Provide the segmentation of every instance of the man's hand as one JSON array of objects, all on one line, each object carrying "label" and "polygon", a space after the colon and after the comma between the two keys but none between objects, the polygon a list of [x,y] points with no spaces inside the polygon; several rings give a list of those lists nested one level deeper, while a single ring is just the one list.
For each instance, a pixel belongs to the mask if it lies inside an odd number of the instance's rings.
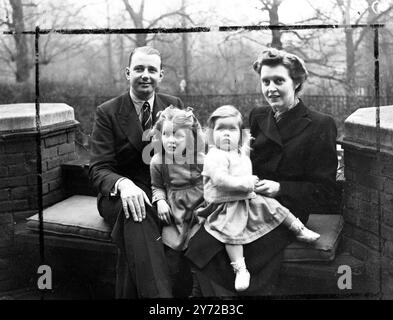
[{"label": "man's hand", "polygon": [[170,219],[171,211],[170,207],[166,201],[164,200],[159,200],[157,203],[157,207],[158,217],[160,220],[165,222],[168,224],[170,224]]},{"label": "man's hand", "polygon": [[280,183],[276,182],[277,181],[268,180],[264,179],[257,182],[255,186],[255,191],[256,193],[270,197],[274,197],[277,196],[280,190]]},{"label": "man's hand", "polygon": [[131,181],[128,179],[124,179],[119,182],[118,187],[119,192],[120,190],[120,196],[122,203],[123,208],[126,219],[129,219],[131,213],[133,218],[135,222],[140,222],[146,218],[145,202],[150,206],[152,206],[145,192]]}]

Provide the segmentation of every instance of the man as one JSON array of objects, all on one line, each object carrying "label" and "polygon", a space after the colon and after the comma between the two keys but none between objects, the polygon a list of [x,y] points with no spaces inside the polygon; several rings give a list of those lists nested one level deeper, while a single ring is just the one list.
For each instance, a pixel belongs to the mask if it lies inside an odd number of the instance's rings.
[{"label": "man", "polygon": [[148,156],[143,156],[143,150],[150,143],[148,134],[156,119],[157,113],[170,105],[183,107],[183,103],[179,98],[154,92],[163,78],[160,52],[150,47],[138,47],[130,54],[129,65],[126,69],[126,77],[130,85],[130,90],[122,95],[108,101],[97,107],[96,116],[91,142],[91,154],[89,175],[93,185],[98,191],[97,205],[100,215],[113,226],[112,237],[119,249],[117,268],[116,291],[116,298],[151,298],[172,297],[171,283],[156,214],[150,203],[151,196],[149,162]]}]

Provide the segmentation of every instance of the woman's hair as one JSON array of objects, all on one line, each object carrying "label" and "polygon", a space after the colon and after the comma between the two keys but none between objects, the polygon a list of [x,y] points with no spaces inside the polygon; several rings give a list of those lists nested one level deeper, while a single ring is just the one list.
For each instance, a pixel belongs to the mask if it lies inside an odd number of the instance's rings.
[{"label": "woman's hair", "polygon": [[250,142],[250,136],[246,133],[242,115],[238,109],[231,105],[225,105],[216,109],[210,116],[207,121],[208,128],[207,137],[207,142],[209,145],[214,145],[213,133],[215,125],[217,120],[223,118],[234,117],[237,121],[240,132],[239,150],[243,150],[242,148]]},{"label": "woman's hair", "polygon": [[259,55],[257,59],[253,64],[253,69],[259,74],[261,74],[261,70],[263,65],[270,66],[275,66],[282,65],[288,69],[290,76],[296,85],[300,85],[294,90],[296,95],[302,90],[303,84],[306,80],[308,76],[308,72],[305,65],[304,61],[302,59],[295,55],[282,50],[279,50],[272,48],[265,50]]},{"label": "woman's hair", "polygon": [[193,159],[186,159],[188,160],[196,162],[198,158],[198,153],[205,151],[205,141],[201,126],[199,122],[195,116],[191,107],[187,107],[186,109],[181,109],[170,105],[158,114],[158,119],[153,129],[153,140],[160,145],[157,146],[164,156],[165,150],[162,144],[162,130],[165,122],[167,121],[171,122],[174,133],[175,132],[180,129],[186,129],[186,133],[192,133],[191,137],[187,134],[187,138],[186,155],[193,155]]}]

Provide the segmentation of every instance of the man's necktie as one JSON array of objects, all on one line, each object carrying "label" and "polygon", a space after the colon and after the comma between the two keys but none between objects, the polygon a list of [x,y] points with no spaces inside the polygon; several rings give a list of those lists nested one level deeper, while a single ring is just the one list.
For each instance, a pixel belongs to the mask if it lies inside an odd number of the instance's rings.
[{"label": "man's necktie", "polygon": [[150,108],[149,102],[145,101],[142,107],[142,127],[143,131],[150,130],[152,127],[152,114]]}]

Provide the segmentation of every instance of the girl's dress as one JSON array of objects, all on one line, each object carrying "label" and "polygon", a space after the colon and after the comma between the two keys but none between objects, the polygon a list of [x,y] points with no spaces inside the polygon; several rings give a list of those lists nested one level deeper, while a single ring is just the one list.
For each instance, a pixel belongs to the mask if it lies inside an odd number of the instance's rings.
[{"label": "girl's dress", "polygon": [[171,224],[163,226],[162,233],[162,240],[164,244],[178,251],[186,249],[190,238],[200,227],[199,220],[195,215],[195,210],[204,202],[203,193],[203,179],[201,174],[203,165],[203,154],[198,155],[197,164],[177,164],[173,163],[165,165],[161,154],[155,154],[152,159],[150,165],[152,188],[152,200],[155,202],[162,199],[167,201],[171,210]]},{"label": "girl's dress", "polygon": [[289,212],[289,210],[283,206],[275,199],[255,194],[251,180],[252,168],[250,158],[242,152],[235,151],[227,152],[212,146],[204,160],[204,168],[202,173],[204,181],[204,197],[207,203],[205,208],[198,210],[198,215],[206,218],[204,226],[205,230],[221,242],[227,244],[246,244],[251,242],[266,234],[278,226],[285,219]]}]

